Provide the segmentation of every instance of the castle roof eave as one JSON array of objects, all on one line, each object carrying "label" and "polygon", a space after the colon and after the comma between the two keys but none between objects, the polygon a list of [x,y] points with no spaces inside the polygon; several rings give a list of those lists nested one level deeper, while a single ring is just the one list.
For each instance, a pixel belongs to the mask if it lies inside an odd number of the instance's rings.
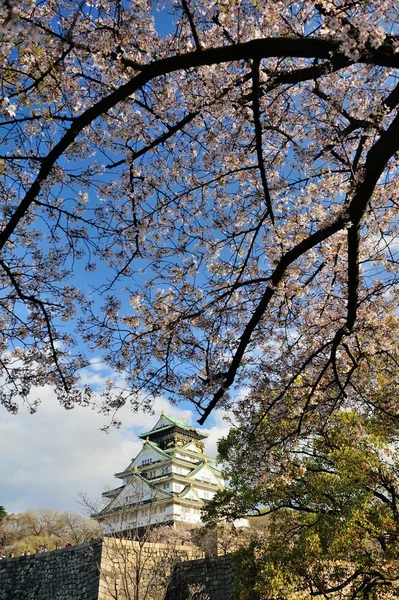
[{"label": "castle roof eave", "polygon": [[169,422],[169,425],[155,429],[149,431],[141,434],[137,437],[143,438],[156,433],[161,432],[176,426],[188,432],[194,432],[202,439],[208,438],[208,434],[205,434],[199,431],[194,427],[178,419],[163,414],[162,418]]},{"label": "castle roof eave", "polygon": [[[163,498],[153,502],[157,505],[169,504],[172,500],[172,504],[203,508],[209,501],[198,497],[199,500],[185,497],[190,490],[190,486],[189,486],[184,496],[179,495]],[[108,517],[124,510],[127,512],[140,510],[143,507],[148,506],[149,502],[142,502],[135,505],[120,506],[110,510],[105,509],[99,513],[90,515],[92,518],[98,520]]]},{"label": "castle roof eave", "polygon": [[219,469],[211,465],[208,465],[211,470],[216,471],[214,472],[222,476],[223,474],[223,472]]},{"label": "castle roof eave", "polygon": [[206,461],[201,461],[191,472],[186,475],[186,478],[190,478],[194,475],[196,474],[207,464]]},{"label": "castle roof eave", "polygon": [[126,484],[122,485],[117,488],[109,490],[106,491],[101,494],[104,497],[106,497],[110,495],[113,495],[119,492],[124,488]]},{"label": "castle roof eave", "polygon": [[[204,467],[213,470],[212,468],[207,461],[202,461],[196,468],[185,476],[186,479],[190,479],[204,468]],[[221,488],[223,488],[223,487],[220,483],[214,484],[212,481],[211,486],[216,485]],[[199,480],[197,483],[200,484]],[[217,473],[220,474],[221,476],[221,473]]]},{"label": "castle roof eave", "polygon": [[[157,444],[149,440],[143,445],[143,449],[147,445],[157,453],[161,457],[166,461],[170,460],[170,455],[165,453],[161,448],[159,448]],[[129,475],[133,471],[128,468],[123,471],[114,474],[115,477],[119,478],[123,478]],[[133,459],[130,464],[134,463],[134,462],[141,453],[141,452]],[[153,465],[158,463],[154,462]],[[157,462],[163,462],[162,460]]]},{"label": "castle roof eave", "polygon": [[161,456],[162,456],[166,459],[169,459],[169,455],[164,452],[156,443],[151,441],[152,440],[148,440],[147,442],[146,440],[146,445],[148,445],[153,449]]},{"label": "castle roof eave", "polygon": [[180,447],[174,447],[170,449],[165,451],[166,452],[181,452],[186,454],[190,456],[199,456],[201,460],[207,459],[209,461],[207,462],[212,462],[216,461],[216,458],[210,456],[203,453],[198,453],[192,450],[188,450],[186,447],[193,442],[190,442],[184,446]]},{"label": "castle roof eave", "polygon": [[[138,479],[145,484],[155,492],[156,496],[164,496],[164,498],[152,498],[149,502],[145,501],[141,504],[152,502],[156,503],[163,500],[169,500],[174,497],[172,493],[162,489],[155,487],[150,481],[143,477],[138,473],[133,473],[129,482],[129,483],[134,479]],[[110,506],[115,500],[119,494],[117,494],[116,498],[111,499],[111,501],[98,513],[91,515],[92,518],[96,518],[107,514],[111,514],[115,512],[119,511],[123,509],[129,509],[129,505],[118,506],[110,510],[107,510]],[[135,507],[140,506],[140,502],[135,503]],[[124,488],[127,486],[122,486],[120,487]]]},{"label": "castle roof eave", "polygon": [[139,510],[142,507],[147,506],[151,503],[155,505],[166,504],[174,501],[175,497],[172,493],[164,490],[157,490],[165,496],[163,498],[153,499],[146,500],[132,504],[120,505],[110,509],[108,509],[111,503],[108,504],[103,510],[98,513],[90,515],[93,519],[100,519],[119,512],[126,511],[126,512]]}]

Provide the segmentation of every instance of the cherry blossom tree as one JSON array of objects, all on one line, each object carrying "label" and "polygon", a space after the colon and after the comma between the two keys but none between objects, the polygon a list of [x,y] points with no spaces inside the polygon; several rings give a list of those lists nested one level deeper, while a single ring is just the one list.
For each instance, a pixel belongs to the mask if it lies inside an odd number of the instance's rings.
[{"label": "cherry blossom tree", "polygon": [[[15,412],[22,397],[26,402],[32,385],[55,384],[60,401],[67,407],[90,401],[91,390],[79,385],[79,374],[92,352],[101,353],[115,371],[126,377],[126,389],[118,390],[113,382],[105,392],[104,409],[113,411],[126,402],[151,404],[152,396],[165,392],[173,399],[189,399],[198,410],[202,424],[216,407],[229,407],[241,414],[262,408],[261,419],[280,429],[282,438],[320,430],[337,408],[348,405],[393,416],[397,411],[398,320],[397,219],[398,194],[397,153],[399,149],[398,8],[389,0],[220,1],[183,0],[164,5],[143,0],[23,0],[8,0],[1,5],[1,231],[0,235],[2,404]],[[389,392],[376,397],[375,382],[382,378]]]}]

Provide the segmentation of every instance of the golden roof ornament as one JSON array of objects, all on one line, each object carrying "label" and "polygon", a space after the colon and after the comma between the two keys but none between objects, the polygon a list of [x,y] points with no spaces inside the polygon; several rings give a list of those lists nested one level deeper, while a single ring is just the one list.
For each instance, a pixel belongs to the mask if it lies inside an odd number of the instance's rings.
[{"label": "golden roof ornament", "polygon": [[146,437],[146,442],[149,442],[149,436]]},{"label": "golden roof ornament", "polygon": [[162,416],[165,414],[164,409],[162,409],[161,413],[161,417]]},{"label": "golden roof ornament", "polygon": [[133,473],[137,474],[138,472],[138,468],[136,465],[133,470]]}]

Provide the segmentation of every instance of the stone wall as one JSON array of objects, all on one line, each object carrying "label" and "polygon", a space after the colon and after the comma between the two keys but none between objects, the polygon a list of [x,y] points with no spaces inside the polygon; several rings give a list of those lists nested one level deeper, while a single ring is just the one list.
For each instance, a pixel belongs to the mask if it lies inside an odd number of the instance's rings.
[{"label": "stone wall", "polygon": [[131,542],[107,538],[102,541],[91,542],[45,553],[0,560],[0,600],[116,600],[134,600],[138,597],[154,600],[232,600],[233,571],[231,555],[197,560],[203,554],[195,547],[188,545]]},{"label": "stone wall", "polygon": [[139,597],[149,600],[163,600],[168,586],[174,576],[174,568],[179,561],[189,561],[203,555],[197,548],[189,545],[181,545],[137,542],[107,538],[102,541],[83,544],[45,553],[0,560],[0,600],[115,600],[135,600],[139,589]]},{"label": "stone wall", "polygon": [[96,541],[49,552],[0,560],[0,600],[97,600],[99,585],[99,565],[101,561],[101,553],[102,545],[100,541]]},{"label": "stone wall", "polygon": [[177,564],[174,570],[174,574],[168,588],[165,600],[232,600],[234,574],[231,554],[207,559],[190,561]]},{"label": "stone wall", "polygon": [[101,566],[101,573],[98,600],[110,600],[114,598],[121,600],[134,600],[138,597],[150,600],[163,600],[168,586],[175,575],[175,566],[181,561],[189,561],[202,557],[203,553],[193,546],[155,543],[140,543],[136,541],[129,541],[106,538],[103,543]]}]

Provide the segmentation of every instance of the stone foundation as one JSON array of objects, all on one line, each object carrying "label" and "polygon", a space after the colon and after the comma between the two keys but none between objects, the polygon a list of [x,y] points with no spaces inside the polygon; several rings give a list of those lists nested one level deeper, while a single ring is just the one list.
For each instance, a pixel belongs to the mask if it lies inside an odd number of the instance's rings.
[{"label": "stone foundation", "polygon": [[234,574],[231,555],[227,555],[217,557],[180,563],[176,565],[174,572],[174,576],[168,588],[165,600],[191,600],[192,597],[198,600],[231,600],[233,591]]},{"label": "stone foundation", "polygon": [[101,541],[96,541],[49,552],[0,560],[0,600],[98,600],[99,586],[99,566],[101,562],[102,545]]},{"label": "stone foundation", "polygon": [[163,600],[168,586],[175,577],[175,566],[182,561],[190,561],[204,555],[196,547],[189,545],[182,545],[155,543],[144,543],[106,538],[103,543],[101,566],[101,571],[98,600],[109,600],[116,597],[120,600],[134,600],[138,597],[150,600]]},{"label": "stone foundation", "polygon": [[116,600],[136,600],[141,597],[150,600],[165,600],[178,600],[231,600],[233,580],[233,570],[231,556],[197,560],[202,554],[195,546],[136,542],[107,538],[54,551],[28,556],[0,560],[0,600]]}]

